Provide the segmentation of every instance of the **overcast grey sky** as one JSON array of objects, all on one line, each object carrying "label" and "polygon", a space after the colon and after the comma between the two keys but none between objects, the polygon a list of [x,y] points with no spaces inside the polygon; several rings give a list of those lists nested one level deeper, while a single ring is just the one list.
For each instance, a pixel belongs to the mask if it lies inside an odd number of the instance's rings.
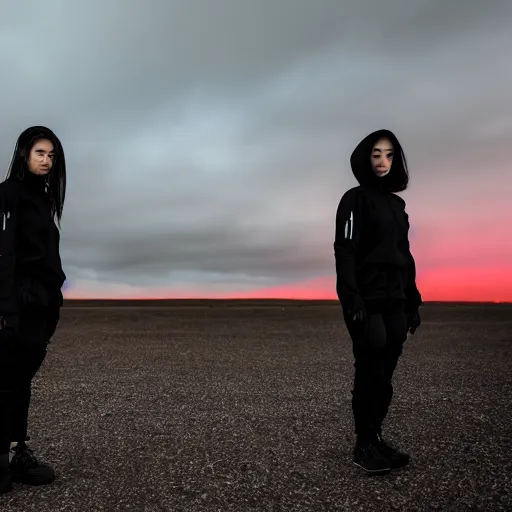
[{"label": "overcast grey sky", "polygon": [[[62,227],[62,256],[68,278],[66,295],[223,294],[318,280],[334,290],[333,238],[335,209],[343,192],[355,184],[348,162],[351,150],[368,132],[385,127],[394,130],[404,146],[411,166],[411,188],[404,194],[413,226],[412,243],[420,266],[425,272],[457,265],[511,265],[512,251],[504,219],[512,218],[509,146],[512,135],[512,2],[505,0],[257,0],[113,0],[80,2],[72,0],[0,0],[0,65],[2,80],[0,99],[0,160],[6,170],[16,137],[29,125],[44,124],[55,130],[64,145],[68,167],[68,188]],[[475,240],[474,230],[486,225],[486,239]]]}]

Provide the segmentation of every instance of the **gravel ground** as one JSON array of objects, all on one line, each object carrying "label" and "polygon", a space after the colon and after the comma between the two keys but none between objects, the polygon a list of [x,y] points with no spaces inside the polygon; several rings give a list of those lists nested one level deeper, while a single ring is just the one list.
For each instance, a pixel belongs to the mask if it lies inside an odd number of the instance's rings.
[{"label": "gravel ground", "polygon": [[412,455],[411,466],[383,477],[368,477],[350,462],[354,439],[350,403],[353,372],[351,346],[337,305],[285,304],[242,306],[232,305],[155,307],[64,307],[60,325],[42,369],[35,382],[31,422],[32,447],[54,464],[59,476],[53,485],[38,489],[16,484],[14,491],[0,498],[0,510],[8,512],[183,511],[400,511],[512,511],[512,306],[428,305],[423,308],[424,323],[418,333],[408,341],[395,377],[395,397],[384,429],[387,437]]}]

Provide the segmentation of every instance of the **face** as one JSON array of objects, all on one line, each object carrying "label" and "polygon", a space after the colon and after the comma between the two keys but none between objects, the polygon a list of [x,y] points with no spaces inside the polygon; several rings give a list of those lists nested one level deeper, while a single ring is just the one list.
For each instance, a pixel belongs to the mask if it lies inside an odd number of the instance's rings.
[{"label": "face", "polygon": [[381,177],[385,176],[390,172],[393,158],[393,146],[390,140],[386,138],[378,140],[372,149],[371,158],[372,169],[376,176]]},{"label": "face", "polygon": [[46,139],[41,139],[35,143],[30,151],[28,162],[28,167],[30,172],[37,175],[46,175],[51,171],[54,160],[54,148],[52,143]]}]

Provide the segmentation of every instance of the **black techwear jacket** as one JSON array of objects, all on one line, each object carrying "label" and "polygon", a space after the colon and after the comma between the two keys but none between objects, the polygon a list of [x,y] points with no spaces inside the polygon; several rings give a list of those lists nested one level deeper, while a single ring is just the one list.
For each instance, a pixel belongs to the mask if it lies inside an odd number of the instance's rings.
[{"label": "black techwear jacket", "polygon": [[409,223],[404,200],[395,194],[389,191],[393,166],[387,177],[377,177],[372,173],[370,158],[371,147],[384,133],[380,131],[372,133],[362,141],[354,151],[351,157],[352,170],[360,185],[347,191],[343,196],[337,209],[334,247],[337,279],[337,293],[341,304],[350,312],[354,312],[364,307],[368,301],[392,298],[405,300],[407,311],[412,311],[421,305],[422,299],[416,285],[416,271],[415,262],[410,250],[408,237]]},{"label": "black techwear jacket", "polygon": [[42,178],[27,172],[24,181],[9,179],[0,184],[0,316],[8,323],[10,318],[19,316],[22,308],[26,306],[59,307],[62,303],[61,288],[66,278],[62,268],[59,249],[60,233],[51,214],[50,201]]}]

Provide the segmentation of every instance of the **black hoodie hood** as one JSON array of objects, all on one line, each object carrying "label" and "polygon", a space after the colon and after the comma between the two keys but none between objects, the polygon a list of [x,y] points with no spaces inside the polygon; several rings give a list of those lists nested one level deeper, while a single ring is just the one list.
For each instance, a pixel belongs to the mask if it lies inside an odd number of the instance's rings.
[{"label": "black hoodie hood", "polygon": [[[379,190],[385,192],[399,192],[405,190],[408,184],[408,172],[406,160],[403,150],[396,136],[390,130],[382,129],[371,133],[364,138],[356,147],[351,156],[350,161],[353,173],[360,185],[364,188]],[[371,162],[371,152],[376,142],[382,138],[388,138],[394,146],[394,157],[390,172],[386,176],[382,177],[376,176],[372,169]]]}]

